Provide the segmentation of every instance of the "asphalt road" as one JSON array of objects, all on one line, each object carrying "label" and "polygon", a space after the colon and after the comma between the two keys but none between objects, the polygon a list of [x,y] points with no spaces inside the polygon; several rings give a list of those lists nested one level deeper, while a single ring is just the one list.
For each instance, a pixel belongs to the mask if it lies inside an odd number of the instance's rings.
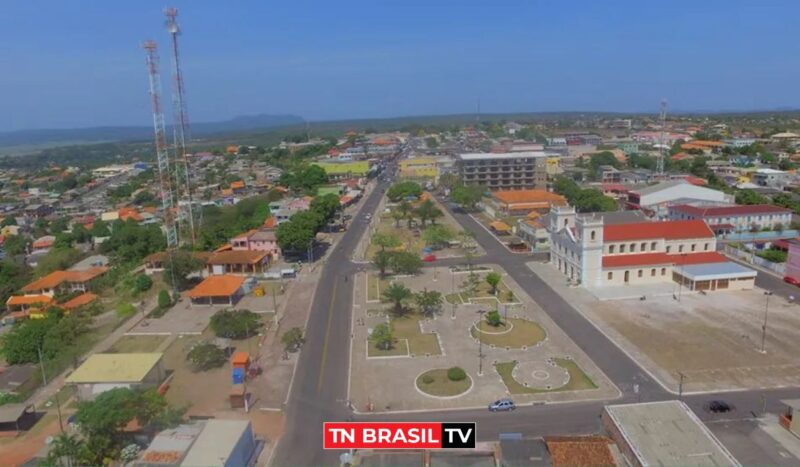
[{"label": "asphalt road", "polygon": [[[476,240],[487,253],[475,262],[491,262],[501,265],[619,388],[623,395],[613,401],[575,402],[521,407],[510,413],[491,413],[486,410],[428,411],[399,414],[358,415],[355,420],[376,421],[477,421],[478,440],[496,440],[499,433],[520,433],[527,437],[558,434],[593,433],[600,429],[600,414],[606,402],[614,403],[676,399],[677,395],[667,391],[527,267],[525,263],[532,260],[531,256],[511,253],[493,236],[467,214],[451,212],[464,229],[474,232]],[[351,228],[330,255],[317,290],[306,332],[306,343],[301,353],[296,375],[286,412],[286,429],[272,463],[278,466],[337,465],[340,451],[322,451],[322,424],[326,421],[344,421],[352,417],[346,404],[349,361],[352,288],[343,275],[351,277],[357,268],[349,259],[366,227],[362,214],[376,210],[385,182],[369,196]],[[703,420],[751,418],[765,410],[775,412],[782,410],[779,399],[797,397],[797,389],[743,391],[720,394],[684,395],[683,399]],[[712,399],[724,399],[738,408],[733,414],[715,415],[703,411],[703,404]],[[759,286],[776,290],[776,294],[787,295],[792,291],[780,280],[768,277],[760,279]],[[463,260],[449,259],[426,265],[443,267],[463,263]]]}]

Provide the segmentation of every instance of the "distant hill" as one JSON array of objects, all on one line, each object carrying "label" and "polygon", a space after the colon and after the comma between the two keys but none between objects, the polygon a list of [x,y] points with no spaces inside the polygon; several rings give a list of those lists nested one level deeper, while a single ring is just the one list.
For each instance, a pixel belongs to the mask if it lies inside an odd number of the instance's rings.
[{"label": "distant hill", "polygon": [[[150,126],[109,126],[72,129],[43,129],[0,132],[0,147],[31,145],[49,145],[83,144],[97,142],[106,142],[144,140],[152,138],[154,129]],[[218,133],[239,132],[302,124],[306,121],[302,117],[294,115],[262,115],[242,116],[224,121],[214,122],[192,123],[191,128],[192,136],[204,136]],[[172,131],[171,126],[167,126],[168,135]]]}]

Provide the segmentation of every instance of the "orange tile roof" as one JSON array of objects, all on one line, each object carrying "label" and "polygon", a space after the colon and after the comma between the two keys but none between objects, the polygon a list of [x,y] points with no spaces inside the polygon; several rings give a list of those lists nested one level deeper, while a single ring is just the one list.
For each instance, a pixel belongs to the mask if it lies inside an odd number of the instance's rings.
[{"label": "orange tile roof", "polygon": [[603,235],[605,243],[620,241],[663,238],[669,240],[700,238],[711,238],[715,236],[703,220],[682,220],[680,221],[649,222],[609,225],[605,225]]},{"label": "orange tile roof", "polygon": [[277,227],[277,219],[273,216],[269,216],[264,222],[263,227],[273,229]]},{"label": "orange tile roof", "polygon": [[545,190],[529,189],[531,190],[518,190],[496,191],[491,194],[497,200],[508,205],[530,203],[558,203],[558,205],[566,205],[566,199],[562,196],[558,194],[549,192]]},{"label": "orange tile roof", "polygon": [[230,188],[233,189],[241,189],[245,188],[245,185],[243,181],[235,181],[230,184]]},{"label": "orange tile roof", "polygon": [[223,196],[225,196],[232,195],[233,193],[232,189],[222,189],[221,192]]},{"label": "orange tile roof", "polygon": [[601,436],[578,436],[566,437],[545,437],[544,439],[550,455],[552,466],[556,467],[560,466],[581,467],[617,466],[610,448],[612,439]]},{"label": "orange tile roof", "polygon": [[87,292],[77,296],[68,301],[58,305],[63,308],[68,310],[75,309],[93,302],[99,298],[97,294]]},{"label": "orange tile roof", "polygon": [[224,275],[219,275],[208,277],[186,294],[191,298],[212,297],[228,297],[234,295],[241,287],[246,278],[240,276]]},{"label": "orange tile roof", "polygon": [[268,253],[263,251],[237,250],[231,250],[227,251],[221,251],[213,253],[206,263],[211,264],[256,264],[262,261],[266,257],[268,256]]},{"label": "orange tile roof", "polygon": [[21,290],[24,292],[31,292],[46,289],[54,288],[65,282],[81,283],[89,281],[103,274],[108,271],[108,267],[93,267],[85,270],[73,271],[65,271],[61,270],[53,272],[24,286]]},{"label": "orange tile roof", "polygon": [[495,221],[490,224],[491,228],[497,231],[510,231],[511,227],[505,223],[500,221]]},{"label": "orange tile roof", "polygon": [[48,305],[53,302],[53,298],[45,295],[26,295],[24,296],[10,296],[6,303],[7,306],[32,305],[35,304],[41,304]]},{"label": "orange tile roof", "polygon": [[135,220],[133,221],[139,222],[143,220],[143,218],[139,212],[132,208],[121,208],[118,212],[119,219],[123,221],[130,219]]}]

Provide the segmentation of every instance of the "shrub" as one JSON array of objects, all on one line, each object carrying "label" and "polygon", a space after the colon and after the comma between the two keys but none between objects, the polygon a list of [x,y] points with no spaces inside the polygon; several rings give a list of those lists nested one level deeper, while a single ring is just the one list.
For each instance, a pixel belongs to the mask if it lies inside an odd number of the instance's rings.
[{"label": "shrub", "polygon": [[152,287],[153,283],[151,278],[145,274],[140,274],[136,276],[134,286],[134,290],[139,293],[144,292],[148,290]]},{"label": "shrub", "polygon": [[169,308],[172,304],[172,300],[168,291],[163,289],[158,292],[158,307],[164,309]]},{"label": "shrub", "polygon": [[501,317],[497,310],[493,310],[486,314],[486,323],[493,327],[497,327],[502,324]]},{"label": "shrub", "polygon": [[434,382],[434,378],[432,376],[428,375],[424,375],[422,378],[422,382],[425,384],[430,384]]},{"label": "shrub", "polygon": [[119,317],[124,318],[131,316],[136,313],[136,308],[130,303],[124,302],[117,305],[116,310]]},{"label": "shrub", "polygon": [[297,350],[301,346],[304,341],[302,330],[298,327],[293,327],[283,334],[282,339],[281,339],[287,351],[293,351]]},{"label": "shrub", "polygon": [[467,378],[466,372],[462,368],[458,367],[452,367],[447,370],[447,376],[450,381],[461,381]]},{"label": "shrub", "polygon": [[211,343],[200,343],[192,348],[190,352],[187,354],[187,358],[193,371],[205,371],[214,368],[222,367],[226,362],[227,358],[224,350]]}]

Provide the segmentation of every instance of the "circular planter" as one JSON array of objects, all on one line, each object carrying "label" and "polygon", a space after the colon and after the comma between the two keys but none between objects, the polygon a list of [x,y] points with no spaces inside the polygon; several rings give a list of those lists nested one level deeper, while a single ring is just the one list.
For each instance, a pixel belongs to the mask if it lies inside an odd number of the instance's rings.
[{"label": "circular planter", "polygon": [[[468,374],[464,380],[458,381],[450,381],[447,375],[448,368],[439,368],[426,371],[418,375],[415,380],[415,388],[422,394],[426,396],[441,399],[452,399],[460,397],[467,393],[472,389],[473,383],[472,379]],[[429,376],[433,378],[433,382],[427,384],[422,381],[425,376]]]}]

